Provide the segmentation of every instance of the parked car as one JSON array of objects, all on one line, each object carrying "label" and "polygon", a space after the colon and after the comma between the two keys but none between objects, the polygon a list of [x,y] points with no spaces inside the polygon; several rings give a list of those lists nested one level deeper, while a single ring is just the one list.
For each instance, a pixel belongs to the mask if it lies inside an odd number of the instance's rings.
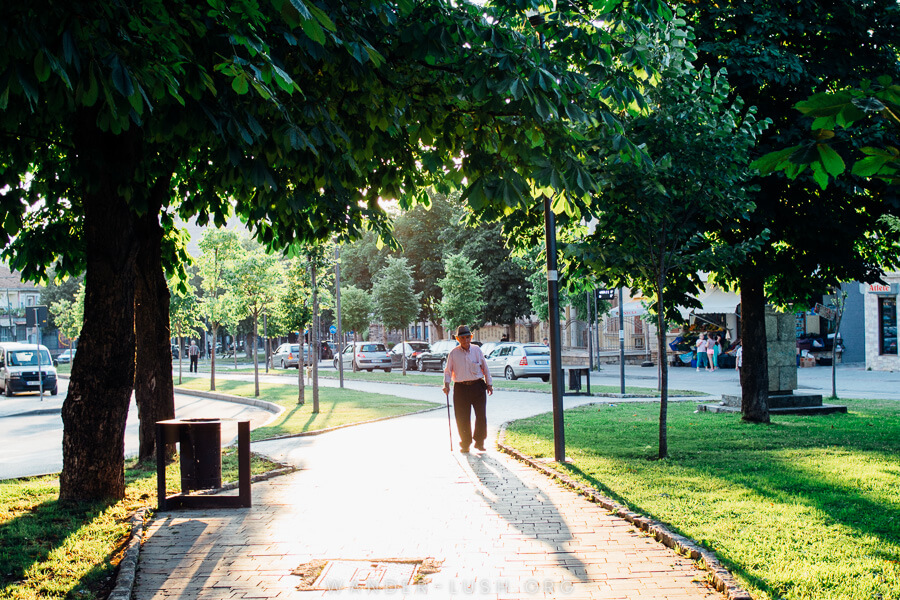
[{"label": "parked car", "polygon": [[419,368],[422,372],[432,369],[442,371],[446,365],[447,357],[450,351],[458,345],[457,340],[439,340],[433,344],[428,352],[422,353],[417,359]]},{"label": "parked car", "polygon": [[[301,349],[299,343],[284,343],[279,346],[272,355],[269,360],[269,364],[270,368],[279,367],[283,369],[299,367]],[[308,346],[304,345],[303,350],[303,358],[304,364],[309,364],[308,350]]]},{"label": "parked car", "polygon": [[509,343],[505,341],[501,341],[497,342],[485,342],[480,346],[482,351],[485,356],[487,356],[498,346],[502,344]]},{"label": "parked car", "polygon": [[339,360],[343,361],[344,369],[360,370],[364,369],[371,372],[375,369],[382,369],[387,373],[391,372],[392,366],[391,357],[383,343],[372,342],[358,342],[348,344],[341,353],[339,357],[333,359],[334,368],[339,368]]},{"label": "parked car", "polygon": [[15,393],[49,391],[50,395],[56,395],[58,390],[57,372],[53,365],[49,351],[46,346],[11,342],[2,342],[0,346],[0,383],[6,396],[11,396]]},{"label": "parked car", "polygon": [[57,356],[56,360],[58,364],[66,364],[71,363],[74,358],[77,349],[66,349],[61,353]]},{"label": "parked car", "polygon": [[544,381],[549,381],[550,373],[550,348],[542,344],[532,343],[527,344],[519,343],[504,343],[497,346],[486,358],[489,370],[492,376],[503,376],[509,380],[515,380],[521,377],[539,377]]},{"label": "parked car", "polygon": [[390,351],[392,362],[392,366],[399,369],[403,367],[403,355],[406,354],[406,368],[409,370],[418,370],[418,358],[424,353],[429,351],[430,347],[428,343],[423,341],[407,341],[396,344]]}]

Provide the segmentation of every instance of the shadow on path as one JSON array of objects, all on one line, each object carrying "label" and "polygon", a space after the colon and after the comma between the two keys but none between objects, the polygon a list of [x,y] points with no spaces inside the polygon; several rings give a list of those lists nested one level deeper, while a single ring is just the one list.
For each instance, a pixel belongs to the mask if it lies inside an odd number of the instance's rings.
[{"label": "shadow on path", "polygon": [[564,515],[542,489],[528,485],[498,459],[488,454],[468,454],[467,462],[483,488],[477,491],[490,508],[522,534],[547,546],[547,554],[559,567],[567,570],[581,582],[585,582],[586,566],[578,556],[566,549],[567,543],[576,541],[566,522]]}]

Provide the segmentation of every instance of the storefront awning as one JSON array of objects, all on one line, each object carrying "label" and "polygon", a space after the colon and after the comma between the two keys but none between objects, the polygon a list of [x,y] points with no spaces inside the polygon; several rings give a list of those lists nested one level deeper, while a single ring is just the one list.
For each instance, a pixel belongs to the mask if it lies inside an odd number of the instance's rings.
[{"label": "storefront awning", "polygon": [[738,293],[715,289],[700,294],[697,298],[702,304],[702,308],[685,308],[679,307],[679,311],[684,319],[687,320],[691,314],[736,314],[738,304],[740,303],[740,297]]},{"label": "storefront awning", "polygon": [[[626,317],[642,316],[648,313],[647,311],[640,301],[632,301],[624,303],[624,310],[623,315]],[[608,315],[614,318],[618,318],[619,314],[619,307],[614,307],[609,311]]]}]

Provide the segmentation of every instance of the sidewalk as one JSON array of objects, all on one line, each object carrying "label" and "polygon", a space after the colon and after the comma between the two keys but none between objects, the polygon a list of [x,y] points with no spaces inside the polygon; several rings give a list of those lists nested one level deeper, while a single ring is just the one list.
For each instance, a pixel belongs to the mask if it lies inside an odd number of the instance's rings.
[{"label": "sidewalk", "polygon": [[[489,452],[465,455],[451,451],[446,410],[439,410],[315,436],[254,443],[253,450],[299,468],[295,473],[254,484],[252,509],[172,511],[157,514],[147,526],[132,597],[136,600],[271,598],[415,597],[520,599],[526,598],[618,599],[623,598],[725,598],[706,584],[706,572],[598,506],[491,447],[501,422],[551,410],[549,394],[498,391],[489,400]],[[838,371],[838,392],[846,397],[900,397],[900,374],[868,372],[861,366],[842,365]],[[696,389],[716,396],[740,389],[734,371],[704,372],[683,368],[669,371],[672,389]],[[400,580],[401,565],[388,559],[429,560],[440,566],[427,583],[388,589],[352,589],[353,581]],[[444,402],[436,388],[347,381],[348,388]],[[799,369],[800,388],[831,392],[830,368]],[[657,368],[626,367],[626,385],[655,388]],[[591,383],[618,385],[619,367],[606,365]],[[313,590],[314,577],[302,577],[326,563],[326,581]],[[605,399],[566,396],[565,407]]]},{"label": "sidewalk", "polygon": [[[296,473],[253,484],[253,508],[229,510],[173,511],[156,514],[146,529],[134,590],[134,600],[265,598],[423,597],[442,598],[649,598],[692,599],[725,597],[705,585],[706,572],[602,509],[497,450],[466,455],[451,451],[446,409],[313,436],[255,443],[252,449],[301,468]],[[431,559],[441,565],[426,584],[379,590],[337,589],[298,591],[304,578],[291,572],[316,560],[376,561],[380,559]],[[549,410],[547,395],[498,392],[489,401],[490,443],[503,419]],[[350,585],[349,573],[361,566],[370,581],[397,568],[396,563],[332,563],[330,586]],[[390,386],[399,389],[435,400],[435,389],[409,386]],[[567,407],[593,399],[566,397]]]}]

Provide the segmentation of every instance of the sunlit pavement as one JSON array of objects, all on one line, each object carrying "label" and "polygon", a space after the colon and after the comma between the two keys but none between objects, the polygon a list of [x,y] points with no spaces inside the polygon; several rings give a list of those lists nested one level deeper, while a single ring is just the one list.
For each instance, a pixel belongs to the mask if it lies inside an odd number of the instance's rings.
[{"label": "sunlit pavement", "polygon": [[[150,523],[142,551],[134,595],[135,600],[179,598],[287,598],[365,596],[459,598],[722,598],[703,583],[706,575],[689,560],[679,556],[603,510],[496,450],[466,455],[451,451],[447,410],[438,410],[319,435],[252,444],[253,450],[301,468],[299,472],[253,484],[253,508],[247,509],[160,512]],[[372,560],[393,558],[434,559],[442,564],[429,583],[382,590],[341,589],[297,591],[301,578],[290,573],[300,565],[316,560]],[[550,394],[500,391],[489,399],[490,443],[503,421],[550,410]],[[348,382],[346,387],[446,403],[436,377],[434,387]],[[567,407],[594,399],[573,396],[564,398]],[[323,385],[338,385],[336,380],[323,380]]]}]

